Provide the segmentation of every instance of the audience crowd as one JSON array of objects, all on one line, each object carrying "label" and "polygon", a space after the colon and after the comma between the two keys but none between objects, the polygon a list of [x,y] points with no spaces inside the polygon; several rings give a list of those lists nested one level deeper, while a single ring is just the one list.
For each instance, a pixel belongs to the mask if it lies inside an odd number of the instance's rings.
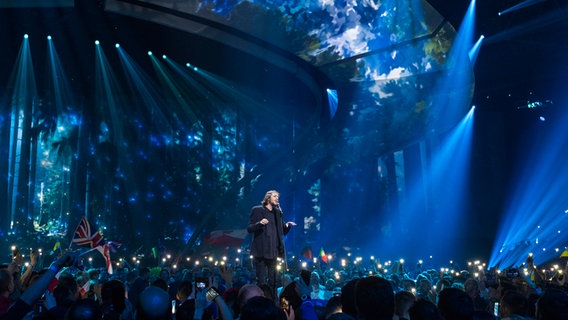
[{"label": "audience crowd", "polygon": [[256,285],[252,268],[210,264],[195,265],[191,268],[120,266],[110,275],[105,268],[84,268],[81,262],[82,256],[76,252],[66,252],[55,258],[48,267],[38,266],[38,257],[31,250],[29,255],[14,254],[11,260],[0,266],[0,320],[11,319],[154,319],[159,320],[208,319],[261,319],[338,320],[342,319],[429,320],[457,320],[492,319],[515,320],[529,319],[548,320],[568,320],[568,290],[564,283],[563,272],[551,277],[535,266],[530,255],[522,267],[501,272],[472,264],[462,270],[443,268],[437,270],[418,267],[408,270],[402,262],[370,267],[355,263],[347,264],[335,269],[322,262],[309,267],[290,261],[287,269],[281,270],[277,289]]}]

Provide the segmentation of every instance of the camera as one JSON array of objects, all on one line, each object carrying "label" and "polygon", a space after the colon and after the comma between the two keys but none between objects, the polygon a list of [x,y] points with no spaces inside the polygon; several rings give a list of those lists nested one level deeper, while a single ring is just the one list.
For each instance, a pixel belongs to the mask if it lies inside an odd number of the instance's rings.
[{"label": "camera", "polygon": [[195,281],[196,287],[201,290],[208,286],[208,279],[203,277],[197,277]]},{"label": "camera", "polygon": [[514,269],[509,269],[506,273],[507,277],[510,278],[517,278],[519,276],[519,272],[518,270],[513,268]]}]

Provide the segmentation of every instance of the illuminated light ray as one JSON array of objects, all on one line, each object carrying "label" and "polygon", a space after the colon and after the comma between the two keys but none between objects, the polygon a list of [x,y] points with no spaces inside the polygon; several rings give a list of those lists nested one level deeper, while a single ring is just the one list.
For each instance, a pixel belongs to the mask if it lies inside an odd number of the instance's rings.
[{"label": "illuminated light ray", "polygon": [[[383,178],[386,184],[395,179],[396,190],[392,191],[394,204],[384,210],[393,210],[397,215],[386,217],[377,223],[380,235],[377,241],[370,241],[368,250],[378,250],[388,256],[402,252],[411,256],[419,256],[430,255],[438,257],[453,255],[460,251],[459,241],[469,209],[464,207],[468,203],[467,188],[473,124],[473,108],[471,108],[473,72],[468,54],[473,45],[475,1],[472,1],[465,15],[436,83],[431,84],[432,88],[428,103],[436,107],[431,115],[432,121],[427,122],[423,129],[428,139],[416,145],[411,146],[378,159],[378,168],[384,168],[385,175],[395,178]],[[352,113],[354,121],[358,120],[355,105]],[[369,129],[355,126],[352,130]]]},{"label": "illuminated light ray", "polygon": [[509,41],[514,38],[525,33],[533,31],[545,27],[553,25],[557,23],[565,21],[566,15],[563,10],[552,10],[545,14],[526,21],[520,24],[491,36],[487,37],[484,41],[485,45],[496,43],[503,41]]},{"label": "illuminated light ray", "polygon": [[[564,247],[568,241],[568,236],[566,232],[561,232],[568,228],[568,222],[565,216],[566,204],[564,200],[564,192],[568,186],[568,173],[563,162],[558,160],[565,158],[565,152],[568,148],[568,133],[563,128],[566,120],[560,117],[544,123],[539,121],[536,123],[544,128],[531,130],[523,137],[526,145],[522,154],[518,155],[516,159],[522,159],[515,171],[516,180],[512,182],[515,187],[505,208],[501,223],[503,227],[498,232],[492,253],[489,265],[506,267],[516,266],[525,261],[528,252],[533,252],[535,263],[544,262],[559,256],[554,250],[544,250],[548,248]],[[550,131],[543,130],[550,127]]]},{"label": "illuminated light ray", "polygon": [[420,148],[421,176],[409,181],[409,186],[403,198],[399,203],[400,223],[404,225],[418,224],[415,234],[421,234],[419,239],[414,238],[412,250],[437,256],[448,256],[460,250],[451,244],[459,245],[459,231],[464,223],[467,210],[464,206],[467,201],[466,187],[469,183],[467,177],[471,152],[474,107],[472,107],[466,115],[460,114],[464,111],[459,107],[471,104],[471,93],[468,89],[473,77],[469,53],[472,47],[475,24],[475,1],[471,1],[456,35],[449,54],[446,66],[446,75],[436,84],[433,102],[440,110],[439,120],[447,127],[455,118],[462,119],[458,125],[444,134],[438,133],[440,137],[434,137],[427,143],[422,143]]},{"label": "illuminated light ray", "polygon": [[58,115],[63,114],[65,109],[74,104],[74,98],[72,95],[73,90],[72,90],[66,75],[61,61],[53,41],[47,41],[47,48],[48,55],[47,60],[47,65],[49,66],[48,73],[52,76],[48,77],[50,91],[52,92],[54,99],[53,103],[56,109]]},{"label": "illuminated light ray", "polygon": [[468,55],[472,65],[474,65],[476,61],[484,39],[485,38],[484,35],[481,35],[480,37],[468,53]]},{"label": "illuminated light ray", "polygon": [[[148,53],[153,66],[158,76],[160,82],[165,92],[170,92],[171,95],[175,100],[180,110],[184,111],[182,115],[184,123],[185,121],[190,126],[201,121],[194,108],[197,101],[196,97],[196,93],[194,89],[187,90],[183,90],[180,83],[175,81],[175,77],[169,74],[168,70],[164,67],[163,63],[159,61],[155,55]],[[171,59],[167,59],[166,62]]]},{"label": "illuminated light ray", "polygon": [[[475,1],[471,1],[459,27],[458,32],[448,55],[446,75],[440,79],[439,83],[436,85],[433,103],[435,105],[440,106],[440,116],[442,123],[451,123],[452,119],[460,119],[464,110],[458,107],[463,106],[471,105],[472,94],[469,88],[473,80],[473,72],[472,63],[469,57],[469,53],[473,45],[473,37],[475,29]],[[444,93],[450,92],[450,95]]]},{"label": "illuminated light ray", "polygon": [[[143,145],[145,141],[139,141],[131,136],[141,135],[140,132],[149,129],[135,125],[140,122],[136,110],[131,114],[125,112],[133,102],[130,98],[129,92],[122,85],[122,74],[117,73],[114,67],[109,61],[101,45],[96,45],[95,50],[95,106],[100,116],[98,144],[113,148],[109,152],[116,155],[116,161],[109,162],[108,169],[113,179],[108,182],[110,189],[107,196],[113,198],[115,192],[124,193],[124,199],[116,202],[125,206],[128,212],[135,212],[137,217],[129,217],[129,219],[138,219],[142,214],[148,219],[152,219],[152,215],[143,204],[141,192],[150,188],[140,186],[148,184],[147,177],[139,174],[139,170],[150,160],[148,154],[138,146]],[[143,223],[136,232],[136,237],[148,237],[153,233],[152,226]],[[109,211],[117,207],[111,206],[106,209],[105,215],[109,216],[119,214]],[[151,133],[142,135],[150,140]],[[162,129],[168,132],[168,127]],[[167,187],[163,192],[168,193]]]},{"label": "illuminated light ray", "polygon": [[519,10],[524,8],[538,4],[547,0],[527,0],[525,1],[520,3],[509,8],[498,13],[499,16]]},{"label": "illuminated light ray", "polygon": [[124,98],[124,91],[121,87],[116,75],[110,65],[101,45],[96,45],[95,49],[96,53],[95,70],[95,95],[96,99],[95,104],[100,113],[104,115],[103,121],[109,126],[108,136],[104,138],[119,146],[123,146],[125,140],[122,125],[120,106],[125,104]]},{"label": "illuminated light ray", "polygon": [[[187,89],[194,95],[199,96],[206,92],[210,92],[207,99],[213,99],[214,104],[225,104],[227,100],[236,102],[241,106],[245,106],[253,110],[261,110],[272,115],[277,120],[284,120],[281,115],[276,114],[271,107],[265,104],[261,103],[251,94],[237,85],[221,77],[212,74],[206,71],[198,69],[196,66],[186,63],[185,67],[171,59],[167,59],[166,63],[182,81],[177,83],[182,87]],[[188,68],[196,72],[194,73],[187,73]]]},{"label": "illuminated light ray", "polygon": [[30,151],[32,147],[30,139],[34,116],[37,111],[37,88],[29,40],[29,36],[25,34],[22,41],[16,62],[10,76],[8,88],[12,88],[7,93],[11,98],[10,142],[9,153],[7,197],[9,203],[6,207],[9,211],[10,221],[9,232],[25,234],[29,229],[29,224],[31,220],[28,215],[29,201],[28,196],[34,197],[34,190],[28,187],[28,183],[33,186],[33,172],[30,172],[29,163],[31,159]]},{"label": "illuminated light ray", "polygon": [[330,118],[333,119],[337,111],[338,105],[338,99],[337,90],[327,88],[326,91],[328,99]]},{"label": "illuminated light ray", "polygon": [[160,127],[174,127],[174,120],[166,116],[175,112],[175,110],[169,108],[169,104],[165,102],[165,98],[157,90],[158,86],[145,71],[142,67],[137,64],[123,48],[116,46],[122,68],[126,78],[126,82],[133,98],[137,105],[145,109],[145,113],[152,116],[151,121],[153,125]]},{"label": "illuminated light ray", "polygon": [[449,257],[459,251],[459,241],[455,241],[459,236],[460,231],[467,215],[464,206],[468,201],[466,194],[466,187],[468,183],[468,171],[471,152],[471,143],[473,131],[474,108],[472,107],[456,127],[451,130],[437,142],[430,141],[431,150],[429,158],[426,151],[428,143],[424,142],[420,144],[421,169],[422,173],[409,180],[399,196],[397,224],[404,226],[403,232],[396,236],[391,241],[371,244],[375,247],[380,247],[381,252],[392,254],[403,251],[410,257],[428,255]]},{"label": "illuminated light ray", "polygon": [[[444,223],[438,224],[434,223],[437,229],[432,230],[433,234],[427,239],[425,248],[434,248],[435,252],[440,256],[441,246],[446,250],[444,256],[448,256],[460,249],[451,246],[451,238],[457,238],[466,211],[463,205],[467,202],[466,190],[469,183],[467,178],[471,151],[471,144],[473,128],[473,116],[474,110],[473,106],[456,127],[443,137],[439,144],[439,148],[432,150],[431,163],[425,174],[428,187],[434,189],[440,199],[436,209],[433,213],[434,219]],[[441,197],[439,196],[451,194],[451,198]]]}]

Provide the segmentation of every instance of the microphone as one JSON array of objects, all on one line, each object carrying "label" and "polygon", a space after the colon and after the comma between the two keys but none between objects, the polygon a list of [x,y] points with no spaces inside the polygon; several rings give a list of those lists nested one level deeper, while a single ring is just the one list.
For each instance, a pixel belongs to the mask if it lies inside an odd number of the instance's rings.
[{"label": "microphone", "polygon": [[280,212],[282,216],[283,212],[280,206],[280,204],[276,204],[276,207]]}]

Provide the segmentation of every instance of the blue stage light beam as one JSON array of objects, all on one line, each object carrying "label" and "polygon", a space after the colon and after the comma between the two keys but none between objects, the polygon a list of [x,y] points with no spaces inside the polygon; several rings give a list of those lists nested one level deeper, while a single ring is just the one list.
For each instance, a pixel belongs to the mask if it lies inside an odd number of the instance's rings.
[{"label": "blue stage light beam", "polygon": [[179,73],[170,71],[164,64],[170,64],[172,59],[164,59],[161,62],[156,55],[151,54],[149,57],[153,67],[158,77],[164,92],[173,97],[179,109],[184,111],[183,116],[189,125],[199,122],[199,118],[196,112],[195,103],[194,101],[199,101],[196,98],[199,94],[197,89],[191,86],[187,86],[181,81],[179,81]]},{"label": "blue stage light beam", "polygon": [[426,192],[431,192],[428,196],[431,205],[430,209],[431,213],[429,229],[430,236],[423,239],[422,247],[426,250],[430,250],[430,255],[449,257],[455,256],[462,244],[459,240],[463,229],[467,227],[464,225],[468,210],[467,205],[469,201],[467,190],[470,164],[474,113],[475,108],[473,106],[456,127],[443,137],[439,143],[439,147],[432,151],[430,168],[425,173],[427,183]]},{"label": "blue stage light beam", "polygon": [[528,128],[526,133],[521,139],[525,140],[526,146],[516,158],[519,162],[514,171],[515,180],[511,184],[515,186],[505,208],[503,216],[499,225],[503,226],[498,233],[489,264],[490,267],[506,268],[513,266],[518,266],[526,260],[528,253],[533,253],[534,263],[541,263],[559,257],[558,251],[562,251],[568,241],[568,219],[566,219],[566,211],[568,204],[565,198],[565,191],[568,187],[568,171],[563,160],[568,156],[568,133],[565,129],[565,124],[568,119],[568,115],[564,115],[555,117],[548,116],[548,121],[544,122],[535,119],[534,128]]},{"label": "blue stage light beam", "polygon": [[519,10],[524,8],[538,4],[547,0],[527,0],[523,2],[522,2],[507,9],[498,13],[499,16]]},{"label": "blue stage light beam", "polygon": [[48,36],[47,47],[47,64],[49,67],[47,71],[49,74],[48,81],[48,85],[53,97],[54,101],[52,102],[56,109],[58,114],[64,114],[68,107],[74,105],[75,99],[69,80],[65,73],[62,63],[60,59],[54,43],[52,40],[51,36]]},{"label": "blue stage light beam", "polygon": [[100,43],[96,41],[95,52],[96,50],[95,75],[96,106],[101,109],[100,112],[110,118],[105,120],[110,124],[110,131],[111,135],[109,138],[117,145],[124,145],[124,134],[121,122],[120,106],[126,103],[124,96],[124,90],[118,80],[115,72],[109,62]]},{"label": "blue stage light beam", "polygon": [[[238,105],[268,113],[273,114],[275,118],[284,120],[281,115],[276,114],[269,105],[261,103],[255,96],[256,94],[249,91],[226,79],[197,68],[189,63],[181,64],[171,59],[167,59],[165,62],[167,66],[173,70],[177,77],[183,80],[178,85],[187,88],[186,92],[194,92],[197,94],[203,94],[207,92],[208,99],[216,99],[216,103],[223,105],[228,101],[233,101]],[[188,69],[195,71],[187,73]]]},{"label": "blue stage light beam", "polygon": [[468,113],[464,116],[458,125],[441,137],[429,139],[432,146],[429,158],[426,152],[422,152],[421,168],[417,169],[422,172],[412,180],[407,182],[407,186],[400,195],[397,225],[403,226],[402,231],[390,241],[371,244],[384,252],[393,253],[403,251],[410,258],[425,259],[429,256],[436,257],[451,257],[460,251],[459,232],[464,229],[465,207],[468,202],[467,193],[468,178],[470,162],[474,109],[473,106]]},{"label": "blue stage light beam", "polygon": [[484,35],[481,35],[474,45],[470,50],[468,53],[468,55],[472,65],[474,65],[476,61],[484,39],[485,38]]},{"label": "blue stage light beam", "polygon": [[34,116],[37,111],[37,98],[38,94],[29,40],[29,36],[25,34],[7,86],[11,101],[10,126],[10,138],[7,186],[8,195],[7,195],[10,220],[9,233],[14,234],[28,230],[28,224],[32,223],[28,214],[28,193],[34,194],[34,190],[30,190],[26,183],[21,183],[23,175],[29,175],[29,149],[32,147],[24,142],[29,140],[24,135],[29,134]]},{"label": "blue stage light beam", "polygon": [[[459,251],[459,247],[454,247],[450,244],[460,245],[458,230],[465,228],[464,219],[465,206],[468,200],[466,191],[473,126],[474,107],[464,116],[458,125],[448,132],[439,136],[439,143],[431,142],[432,148],[429,163],[425,150],[422,156],[423,160],[427,161],[422,169],[424,175],[417,181],[411,182],[409,192],[405,198],[407,203],[399,209],[400,213],[406,215],[406,224],[417,220],[413,213],[422,212],[427,214],[428,218],[420,217],[421,225],[426,227],[417,227],[419,233],[427,232],[428,236],[421,236],[416,242],[417,250],[432,256],[450,256]],[[435,90],[441,93],[456,91],[452,94],[435,94],[438,98],[433,103],[439,105],[442,112],[440,116],[443,123],[448,123],[459,117],[458,113],[464,112],[459,106],[470,104],[471,97],[468,90],[457,90],[468,86],[471,82],[473,77],[469,52],[473,45],[473,36],[475,29],[475,0],[473,0],[465,13],[448,56],[446,76],[437,83]],[[453,196],[447,198],[448,193]]]},{"label": "blue stage light beam", "polygon": [[[458,29],[458,32],[448,55],[446,75],[437,84],[435,88],[435,95],[438,98],[433,101],[434,104],[439,105],[442,113],[441,117],[442,123],[444,123],[461,118],[463,110],[458,106],[471,105],[471,99],[470,90],[460,90],[466,88],[473,81],[472,64],[469,57],[469,53],[473,45],[473,37],[475,30],[475,0],[472,0]],[[453,94],[447,94],[447,92],[453,92]],[[437,95],[436,92],[441,92]]]},{"label": "blue stage light beam", "polygon": [[514,26],[514,27],[506,29],[496,34],[492,35],[488,37],[484,40],[484,45],[496,43],[503,41],[510,41],[514,38],[529,32],[554,25],[558,23],[563,23],[566,19],[566,15],[563,10],[552,10],[542,15],[540,15],[531,19],[526,19],[524,22]]},{"label": "blue stage light beam", "polygon": [[165,101],[165,97],[162,96],[157,88],[159,87],[140,65],[120,46],[116,46],[122,69],[126,77],[126,83],[130,91],[132,96],[140,107],[145,108],[147,114],[152,114],[154,124],[161,127],[171,127],[174,125],[170,121],[167,115],[172,114],[174,111],[168,107],[170,105]]},{"label": "blue stage light beam", "polygon": [[337,111],[338,107],[338,99],[337,90],[327,88],[326,91],[328,99],[330,118],[333,119]]}]

